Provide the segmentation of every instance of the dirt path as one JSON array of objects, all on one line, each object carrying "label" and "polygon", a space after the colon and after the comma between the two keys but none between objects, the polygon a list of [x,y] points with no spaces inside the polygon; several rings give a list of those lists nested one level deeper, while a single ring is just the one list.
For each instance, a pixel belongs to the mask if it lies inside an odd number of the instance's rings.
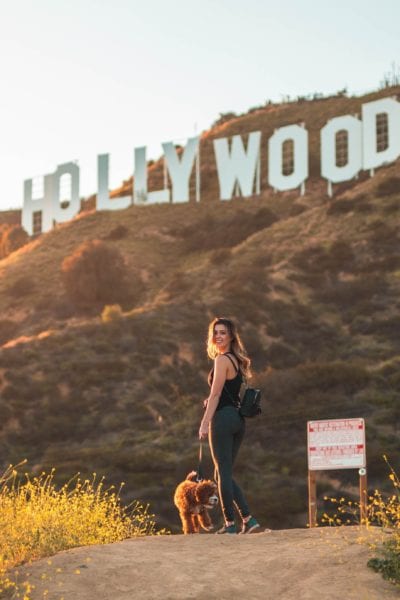
[{"label": "dirt path", "polygon": [[370,554],[365,541],[378,537],[378,532],[365,533],[356,527],[335,529],[285,530],[241,536],[215,535],[172,536],[137,538],[114,544],[78,548],[60,553],[50,559],[41,560],[20,570],[21,577],[35,584],[33,600],[45,597],[49,600],[184,600],[192,599],[201,600],[270,600],[381,600],[400,599],[400,589],[388,583],[366,566]]}]

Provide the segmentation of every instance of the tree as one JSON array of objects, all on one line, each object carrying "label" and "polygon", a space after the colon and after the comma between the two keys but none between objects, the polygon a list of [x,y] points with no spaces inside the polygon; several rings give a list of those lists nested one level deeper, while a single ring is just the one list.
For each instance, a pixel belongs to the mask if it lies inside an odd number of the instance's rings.
[{"label": "tree", "polygon": [[112,303],[126,299],[129,294],[126,264],[122,255],[117,249],[100,240],[91,240],[83,243],[69,256],[65,258],[62,264],[62,278],[68,296],[78,305],[86,307]]},{"label": "tree", "polygon": [[1,237],[0,248],[0,253],[2,258],[6,257],[13,252],[26,244],[29,240],[29,234],[19,225],[15,224],[13,225],[9,225],[1,228],[0,233]]}]

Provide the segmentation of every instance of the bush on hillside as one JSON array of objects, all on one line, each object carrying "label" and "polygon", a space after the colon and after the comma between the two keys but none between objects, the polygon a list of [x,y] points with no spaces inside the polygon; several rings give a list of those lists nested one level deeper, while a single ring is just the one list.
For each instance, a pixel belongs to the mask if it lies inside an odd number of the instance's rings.
[{"label": "bush on hillside", "polygon": [[106,305],[103,310],[101,314],[101,319],[103,323],[108,323],[112,322],[117,321],[122,318],[123,314],[122,310],[119,304],[115,304],[113,305]]},{"label": "bush on hillside", "polygon": [[221,113],[219,114],[219,118],[214,121],[211,128],[221,125],[238,117],[237,113],[232,112],[228,112],[226,113]]},{"label": "bush on hillside", "polygon": [[68,299],[62,298],[57,298],[50,306],[52,312],[56,319],[63,320],[71,318],[74,314],[75,310],[73,304]]},{"label": "bush on hillside", "polygon": [[109,246],[104,242],[99,240],[93,240],[82,243],[70,256],[65,258],[62,264],[62,278],[67,294],[76,305],[86,307],[103,303],[111,303],[125,299],[129,296],[128,280],[128,273],[123,256],[117,249]]},{"label": "bush on hillside", "polygon": [[120,224],[115,227],[109,231],[109,233],[104,236],[103,239],[106,240],[115,241],[120,240],[127,237],[129,230],[125,225]]},{"label": "bush on hillside", "polygon": [[171,299],[176,297],[185,292],[189,292],[191,285],[191,281],[187,276],[185,272],[179,271],[172,276],[169,282],[165,285],[164,290],[168,294]]},{"label": "bush on hillside", "polygon": [[0,319],[0,344],[4,344],[9,340],[13,338],[18,328],[18,326],[16,322],[9,319]]},{"label": "bush on hillside", "polygon": [[29,235],[20,225],[14,224],[12,225],[2,225],[0,232],[0,258],[4,258],[13,252],[26,244],[29,240]]},{"label": "bush on hillside", "polygon": [[[321,401],[324,392],[332,392],[334,397],[347,396],[351,398],[354,406],[354,395],[358,393],[368,385],[371,379],[370,373],[361,365],[355,362],[334,361],[330,362],[319,362],[315,361],[298,365],[294,368],[271,370],[264,374],[260,379],[260,385],[268,391],[269,401],[282,408],[283,401],[292,403],[293,398],[297,400],[291,407],[295,412],[299,412],[303,398],[307,407],[305,414],[310,415],[319,406],[325,413],[322,418],[326,418],[332,411],[332,406]],[[312,395],[315,391],[315,405],[312,404]]]},{"label": "bush on hillside", "polygon": [[298,202],[294,202],[291,207],[289,213],[290,216],[293,217],[298,215],[301,214],[307,210],[307,207],[304,205]]},{"label": "bush on hillside", "polygon": [[374,209],[368,201],[367,202],[367,197],[363,194],[359,194],[352,198],[339,198],[335,200],[330,201],[328,206],[327,213],[329,215],[340,215],[355,211],[357,212],[364,213],[370,212]]},{"label": "bush on hillside", "polygon": [[363,261],[358,264],[355,270],[358,273],[365,273],[380,272],[378,273],[397,271],[400,267],[400,257],[397,253],[392,253],[375,260],[372,255],[372,257],[368,257]]},{"label": "bush on hillside", "polygon": [[363,314],[368,314],[375,309],[373,302],[375,297],[378,298],[386,293],[388,285],[384,278],[377,274],[364,275],[347,281],[342,281],[338,280],[330,281],[325,285],[314,291],[314,296],[319,302],[330,303],[334,304],[343,309],[352,309],[361,312],[360,304],[365,303],[363,310]]},{"label": "bush on hillside", "polygon": [[305,271],[308,276],[311,273],[321,273],[325,272],[336,273],[343,271],[347,271],[351,270],[352,265],[354,258],[354,254],[350,245],[344,240],[338,239],[329,248],[319,245],[314,244],[307,247],[295,255],[293,259],[293,263],[296,267]]},{"label": "bush on hillside", "polygon": [[221,249],[217,249],[211,254],[210,259],[210,263],[214,264],[215,265],[220,265],[228,261],[231,257],[231,253],[230,249],[226,248],[219,248]]},{"label": "bush on hillside", "polygon": [[395,199],[394,201],[390,201],[390,202],[383,206],[383,212],[386,214],[392,214],[398,212],[400,209],[400,203],[399,199]]},{"label": "bush on hillside", "polygon": [[293,352],[299,353],[303,360],[318,357],[330,358],[332,355],[332,349],[338,341],[340,335],[335,326],[328,323],[319,317],[317,313],[308,306],[297,302],[285,302],[281,300],[270,301],[265,305],[268,318],[268,331],[269,335],[279,339],[279,341],[291,347]]},{"label": "bush on hillside", "polygon": [[369,225],[368,230],[371,232],[367,240],[369,248],[374,255],[382,256],[382,255],[386,256],[388,250],[392,250],[396,253],[398,253],[399,240],[398,227],[390,225],[386,222],[379,219],[374,221]]},{"label": "bush on hillside", "polygon": [[381,182],[380,182],[376,189],[377,194],[380,196],[385,196],[394,194],[400,192],[400,177],[394,176],[386,178]]},{"label": "bush on hillside", "polygon": [[35,290],[35,281],[31,277],[27,276],[21,276],[12,283],[6,288],[6,292],[10,295],[15,298],[28,295]]},{"label": "bush on hillside", "polygon": [[267,350],[266,355],[267,363],[273,367],[278,369],[285,368],[295,366],[301,362],[301,355],[291,346],[280,341],[271,343]]},{"label": "bush on hillside", "polygon": [[399,339],[400,323],[400,318],[397,314],[390,317],[378,318],[375,317],[368,320],[359,316],[354,319],[350,326],[350,332],[353,334],[360,333],[364,335],[373,335],[384,340],[391,340],[395,341]]},{"label": "bush on hillside", "polygon": [[190,252],[205,251],[220,248],[230,248],[237,245],[256,232],[269,227],[277,221],[278,217],[271,211],[266,206],[253,213],[242,210],[238,211],[234,214],[229,216],[227,214],[218,216],[209,213],[192,225],[187,225],[182,227],[171,229],[169,233],[181,237],[184,242],[185,249]]}]

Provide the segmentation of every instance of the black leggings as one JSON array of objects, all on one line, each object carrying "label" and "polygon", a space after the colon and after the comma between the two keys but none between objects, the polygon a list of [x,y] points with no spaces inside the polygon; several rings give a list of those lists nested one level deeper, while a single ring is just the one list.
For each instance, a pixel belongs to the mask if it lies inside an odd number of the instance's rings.
[{"label": "black leggings", "polygon": [[226,521],[234,521],[234,505],[243,519],[250,514],[248,506],[241,490],[232,477],[232,473],[233,465],[245,433],[245,424],[244,420],[233,406],[226,406],[216,412],[210,424],[209,437],[210,447],[215,469],[215,478],[218,484],[223,514]]}]

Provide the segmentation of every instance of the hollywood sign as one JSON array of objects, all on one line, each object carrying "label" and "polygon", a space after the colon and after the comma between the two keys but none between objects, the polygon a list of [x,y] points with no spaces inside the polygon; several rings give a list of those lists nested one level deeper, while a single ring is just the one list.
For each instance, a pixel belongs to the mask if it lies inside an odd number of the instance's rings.
[{"label": "hollywood sign", "polygon": [[[347,181],[357,176],[361,170],[369,170],[372,176],[375,168],[395,161],[400,155],[400,102],[390,97],[362,104],[361,119],[350,114],[333,118],[321,129],[320,136],[321,175],[328,182],[328,194],[332,196],[332,184]],[[173,142],[163,143],[164,161],[172,186],[171,192],[168,188],[148,192],[146,147],[134,148],[134,184],[133,195],[109,199],[109,154],[99,155],[97,162],[97,210],[122,210],[133,204],[144,205],[159,203],[181,203],[189,201],[189,180],[196,164],[196,200],[200,201],[200,181],[199,136],[189,138],[179,156]],[[34,198],[32,192],[32,179],[25,180],[22,225],[29,234],[33,235],[33,214],[40,210],[42,215],[42,232],[50,231],[55,224],[69,221],[80,211],[80,196],[79,191],[80,169],[76,162],[69,162],[58,166],[55,172],[44,176],[43,194],[41,198]],[[227,137],[213,140],[220,194],[220,200],[230,200],[234,194],[246,197],[260,193],[260,171],[261,131],[249,132],[246,148],[240,135],[233,136],[230,145]],[[277,128],[268,141],[268,184],[278,191],[299,189],[302,195],[305,191],[305,183],[308,176],[308,133],[304,126],[295,124]],[[343,165],[337,165],[336,150],[338,132],[345,132],[347,137],[347,162]],[[283,173],[282,145],[289,140],[293,143],[293,164],[290,174]],[[380,115],[385,115],[388,137],[384,150],[378,148],[377,120]],[[68,203],[60,201],[60,184],[62,176],[70,176],[70,197]]]}]

